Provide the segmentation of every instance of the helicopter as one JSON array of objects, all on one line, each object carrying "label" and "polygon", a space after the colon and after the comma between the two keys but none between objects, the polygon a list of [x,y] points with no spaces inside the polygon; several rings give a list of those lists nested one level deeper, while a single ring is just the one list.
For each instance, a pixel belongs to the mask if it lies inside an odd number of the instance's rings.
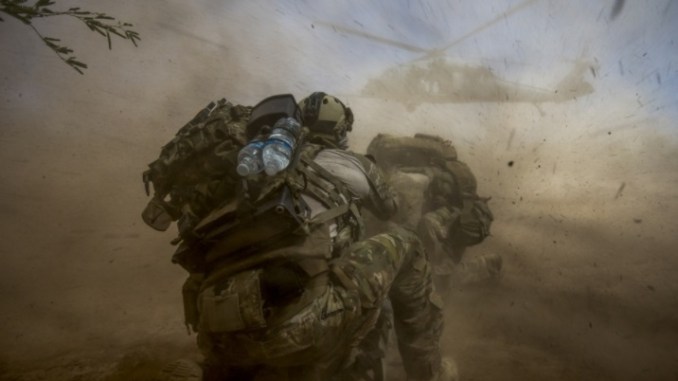
[{"label": "helicopter", "polygon": [[356,29],[317,20],[315,24],[331,28],[336,32],[357,36],[378,43],[424,55],[409,62],[385,70],[382,74],[367,81],[359,96],[364,97],[395,101],[404,105],[408,111],[414,111],[420,104],[427,103],[514,102],[525,102],[535,104],[546,102],[561,102],[573,100],[594,93],[594,87],[587,79],[588,74],[596,78],[598,66],[595,60],[580,58],[574,61],[572,69],[552,88],[548,89],[515,82],[499,77],[487,66],[466,63],[452,60],[445,56],[445,52],[457,44],[534,3],[539,0],[527,0],[522,2],[443,47],[436,49],[427,49],[375,35]]}]

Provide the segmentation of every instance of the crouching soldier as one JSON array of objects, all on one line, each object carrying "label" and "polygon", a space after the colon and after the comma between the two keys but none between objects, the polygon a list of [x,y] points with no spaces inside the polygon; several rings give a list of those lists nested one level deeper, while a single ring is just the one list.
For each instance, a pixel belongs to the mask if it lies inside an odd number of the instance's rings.
[{"label": "crouching soldier", "polygon": [[487,203],[489,198],[478,197],[476,179],[468,165],[458,159],[456,150],[451,143],[437,136],[418,134],[408,137],[379,134],[371,141],[367,151],[385,172],[388,179],[399,192],[402,209],[395,218],[399,223],[416,229],[430,256],[439,289],[446,290],[451,282],[462,283],[498,279],[502,265],[501,257],[495,254],[485,254],[469,258],[464,256],[467,247],[479,244],[490,234],[490,227],[494,217]]},{"label": "crouching soldier", "polygon": [[454,375],[448,363],[441,360],[439,341],[443,325],[441,306],[433,288],[430,265],[423,246],[414,232],[397,228],[364,240],[361,209],[365,208],[386,219],[397,212],[397,201],[386,184],[380,182],[379,171],[369,159],[348,151],[310,143],[310,136],[318,132],[335,137],[338,147],[352,126],[352,113],[337,98],[317,92],[298,106],[290,94],[266,98],[252,109],[246,129],[246,145],[222,156],[235,163],[228,178],[238,178],[233,194],[182,236],[186,249],[174,256],[176,261],[191,272],[194,280],[187,289],[187,323],[198,332],[198,343],[205,360],[199,369],[183,361],[168,367],[166,375],[172,380],[347,380],[359,377],[379,377],[378,373],[356,375],[355,356],[365,336],[372,330],[387,298],[391,301],[399,347],[408,380],[452,380]]}]

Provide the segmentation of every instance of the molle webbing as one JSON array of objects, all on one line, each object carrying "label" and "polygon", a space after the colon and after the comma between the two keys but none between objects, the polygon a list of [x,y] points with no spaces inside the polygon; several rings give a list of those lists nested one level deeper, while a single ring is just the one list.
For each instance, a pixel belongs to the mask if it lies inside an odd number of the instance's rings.
[{"label": "molle webbing", "polygon": [[275,261],[283,260],[297,263],[301,269],[311,277],[327,270],[326,261],[331,257],[330,236],[324,229],[316,229],[307,237],[293,236],[277,242],[277,248],[272,247],[254,251],[248,250],[243,250],[219,256],[211,266],[212,270],[207,274],[204,284],[209,285],[215,281],[239,272]]},{"label": "molle webbing", "polygon": [[[307,189],[313,193],[326,207],[330,208],[339,204],[345,203],[349,200],[348,195],[349,194],[344,184],[340,182],[328,171],[309,158],[301,158],[302,165],[299,169],[304,175],[308,182]],[[325,194],[317,193],[319,187]],[[308,170],[310,167],[313,171]],[[328,186],[328,183],[333,186]]]},{"label": "molle webbing", "polygon": [[149,164],[150,169],[144,175],[144,183],[153,182],[157,192],[164,194],[176,183],[184,181],[184,177],[191,178],[191,173],[184,173],[184,167],[191,167],[197,156],[220,144],[231,141],[235,146],[241,146],[245,144],[244,129],[244,124],[252,108],[239,105],[234,105],[222,98],[218,103],[212,102],[177,132],[176,136],[162,148],[160,155],[157,160]]},{"label": "molle webbing", "polygon": [[[195,229],[197,237],[210,247],[205,258],[210,267],[216,269],[219,277],[259,265],[272,260],[286,259],[295,261],[310,276],[328,270],[326,265],[319,266],[313,259],[328,260],[336,250],[342,249],[361,234],[362,222],[357,205],[352,202],[351,194],[346,186],[328,171],[312,160],[320,150],[319,146],[307,145],[302,147],[300,158],[294,167],[272,178],[264,177],[247,181],[256,201],[251,202],[243,199],[212,214],[212,218],[207,218]],[[309,208],[301,194],[307,195],[319,201],[326,209],[311,218]],[[339,233],[336,237],[330,237],[330,225],[333,221]]]},{"label": "molle webbing", "polygon": [[241,210],[242,205],[233,204],[230,208],[226,206],[212,221],[206,221],[196,228],[197,235],[211,247],[206,256],[206,262],[213,262],[233,253],[252,252],[287,244],[291,241],[298,241],[309,233],[305,224],[308,218],[306,212],[309,208],[304,204],[289,205],[294,198],[289,188],[283,186],[278,197],[269,200],[254,210]]},{"label": "molle webbing", "polygon": [[[355,225],[353,235],[357,239],[362,233],[363,229],[361,216],[357,206],[352,201],[350,193],[345,185],[339,181],[327,170],[313,161],[306,158],[302,158],[301,162],[312,169],[315,173],[302,166],[304,175],[310,180],[306,189],[322,202],[330,210],[320,213],[326,216],[321,218],[320,215],[313,217],[313,223],[323,223],[332,219],[340,217],[343,214],[348,214]],[[340,225],[344,225],[349,221],[345,218],[339,219]],[[325,182],[316,180],[319,175]],[[327,187],[327,181],[334,187]],[[318,192],[318,188],[322,189],[322,193]],[[328,196],[330,200],[327,200]]]}]

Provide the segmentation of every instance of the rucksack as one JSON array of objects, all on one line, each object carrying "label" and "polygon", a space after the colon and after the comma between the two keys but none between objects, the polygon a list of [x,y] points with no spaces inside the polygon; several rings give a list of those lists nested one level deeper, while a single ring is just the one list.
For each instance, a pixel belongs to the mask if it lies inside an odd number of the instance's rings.
[{"label": "rucksack", "polygon": [[[331,220],[337,223],[337,236],[333,238],[326,237],[326,242],[333,242],[334,248],[327,244],[323,245],[327,249],[337,249],[354,241],[362,234],[360,213],[346,186],[314,161],[315,156],[325,147],[305,142],[308,131],[305,127],[295,139],[293,156],[289,165],[284,170],[273,175],[262,172],[241,176],[235,173],[239,148],[231,151],[232,159],[224,162],[228,176],[218,175],[231,183],[230,193],[193,223],[189,225],[191,230],[180,230],[180,237],[186,244],[186,253],[176,252],[174,260],[193,270],[236,253],[240,256],[286,246],[300,246],[312,234],[315,227]],[[249,119],[245,126],[236,132],[244,132],[245,136],[237,148],[254,141],[266,141],[276,121],[282,118],[299,118],[297,103],[291,94],[283,94],[266,98],[249,110]],[[326,210],[313,216],[302,194],[311,197],[321,203]],[[228,127],[241,125],[232,122],[225,125]],[[331,255],[331,251],[324,250],[326,255]],[[209,126],[209,118],[205,125]]]},{"label": "rucksack", "polygon": [[148,165],[149,169],[142,174],[147,194],[150,194],[150,184],[153,184],[154,195],[142,214],[143,220],[152,228],[162,231],[166,230],[172,222],[180,218],[188,220],[182,230],[188,230],[229,193],[233,191],[233,185],[237,179],[234,173],[235,159],[237,152],[245,143],[245,129],[252,107],[233,104],[224,99],[211,103],[199,112],[177,132],[174,138],[162,147],[159,157]]},{"label": "rucksack", "polygon": [[[230,332],[261,328],[266,322],[264,310],[283,308],[289,313],[296,312],[325,289],[319,286],[328,279],[329,260],[360,238],[362,223],[358,207],[347,187],[329,172],[313,160],[325,147],[304,142],[305,130],[297,137],[295,155],[286,169],[271,176],[263,172],[241,176],[236,171],[239,150],[253,139],[259,139],[280,116],[297,107],[293,97],[277,96],[252,108],[232,105],[224,100],[207,108],[178,132],[176,137],[162,149],[160,157],[149,165],[150,169],[144,175],[145,184],[153,183],[155,194],[144,213],[144,220],[158,230],[166,229],[173,219],[179,218],[180,238],[174,242],[180,244],[171,259],[192,274],[183,287],[185,322],[195,330],[199,325],[211,332]],[[324,211],[311,210],[305,199],[306,195],[323,205]],[[215,183],[221,186],[215,194],[210,187]]]},{"label": "rucksack", "polygon": [[385,134],[378,134],[370,143],[367,149],[368,156],[372,154],[379,164],[387,169],[395,167],[424,167],[434,165],[440,165],[447,160],[453,161],[457,160],[457,153],[455,148],[450,141],[445,140],[437,136],[419,133],[412,137],[406,136],[397,136]]},{"label": "rucksack", "polygon": [[[405,190],[401,193],[407,198],[424,198],[420,204],[407,199],[403,202],[417,205],[422,204],[421,210],[410,212],[410,216],[419,216],[442,207],[459,209],[460,217],[452,235],[459,244],[466,246],[480,244],[490,233],[490,225],[494,218],[487,204],[489,198],[479,197],[477,193],[477,180],[468,165],[458,159],[456,150],[451,142],[438,136],[417,133],[413,137],[378,134],[368,146],[367,151],[386,172],[397,178],[399,173],[416,173],[426,175],[429,181],[423,194],[411,195]],[[417,225],[418,221],[410,221],[409,225]]]}]

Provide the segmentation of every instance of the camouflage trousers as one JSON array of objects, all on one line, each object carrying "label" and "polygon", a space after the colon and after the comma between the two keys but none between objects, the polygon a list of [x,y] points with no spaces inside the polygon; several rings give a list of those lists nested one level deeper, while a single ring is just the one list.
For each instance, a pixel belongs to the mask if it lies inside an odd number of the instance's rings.
[{"label": "camouflage trousers", "polygon": [[198,343],[205,357],[205,381],[219,380],[342,380],[357,379],[352,368],[354,357],[363,345],[370,346],[364,339],[375,327],[383,305],[389,299],[392,306],[395,331],[403,364],[409,380],[431,380],[440,368],[441,359],[439,341],[443,326],[443,319],[440,299],[435,293],[432,280],[431,268],[421,242],[412,232],[397,228],[355,244],[342,256],[330,262],[330,270],[326,280],[305,291],[312,296],[299,308],[283,309],[274,316],[268,316],[264,327],[233,332],[216,332],[200,325]]}]

